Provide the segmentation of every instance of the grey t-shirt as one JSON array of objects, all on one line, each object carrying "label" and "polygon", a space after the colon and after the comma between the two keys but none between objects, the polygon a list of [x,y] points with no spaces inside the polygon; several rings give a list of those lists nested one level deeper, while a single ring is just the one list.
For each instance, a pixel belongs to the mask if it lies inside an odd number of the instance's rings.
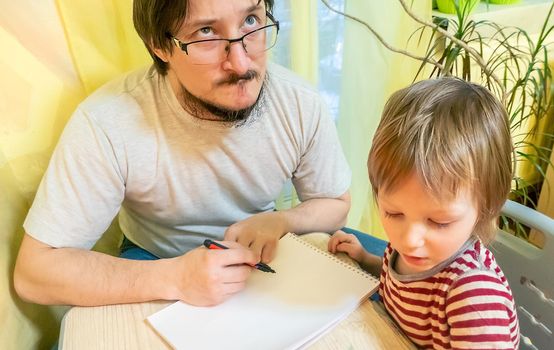
[{"label": "grey t-shirt", "polygon": [[99,89],[79,106],[65,128],[24,224],[25,231],[38,240],[55,247],[74,247],[90,249],[101,236],[118,212],[120,226],[125,235],[138,245],[160,257],[173,257],[199,246],[205,237],[221,239],[227,227],[254,214],[274,210],[275,202],[286,180],[291,178],[301,201],[316,198],[337,198],[349,189],[351,174],[341,149],[334,125],[317,92],[284,68],[270,64],[260,112],[242,125],[198,119],[185,112],[177,100],[167,79],[161,76],[152,68],[134,72]]}]

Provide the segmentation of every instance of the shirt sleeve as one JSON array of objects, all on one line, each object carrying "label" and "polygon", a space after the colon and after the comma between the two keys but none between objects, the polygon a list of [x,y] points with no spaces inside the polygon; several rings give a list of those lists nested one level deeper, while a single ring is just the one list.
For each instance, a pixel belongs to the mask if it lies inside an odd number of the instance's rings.
[{"label": "shirt sleeve", "polygon": [[322,101],[318,100],[316,106],[313,110],[314,115],[310,126],[306,128],[308,133],[305,136],[305,148],[304,152],[301,156],[300,162],[293,175],[292,181],[298,194],[300,200],[303,201],[314,198],[336,198],[343,194],[349,189],[351,180],[351,171],[344,155],[337,133],[335,125]]},{"label": "shirt sleeve", "polygon": [[518,323],[512,295],[510,291],[502,282],[499,277],[490,271],[481,271],[477,270],[465,274],[454,283],[448,294],[446,302],[446,316],[449,328],[452,349],[517,349],[519,337]]},{"label": "shirt sleeve", "polygon": [[47,170],[40,184],[32,206],[24,223],[25,231],[34,238],[53,247],[70,247],[90,249],[106,230],[118,212],[124,196],[125,184],[121,161],[116,155],[117,140],[108,136],[106,131],[110,127],[101,127],[96,121],[81,110],[77,109],[65,128],[51,159]]}]

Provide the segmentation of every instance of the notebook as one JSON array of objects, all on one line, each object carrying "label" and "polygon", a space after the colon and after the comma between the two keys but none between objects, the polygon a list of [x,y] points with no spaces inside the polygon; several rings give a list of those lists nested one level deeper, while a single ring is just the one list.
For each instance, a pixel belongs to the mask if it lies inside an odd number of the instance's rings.
[{"label": "notebook", "polygon": [[248,280],[245,289],[219,305],[211,307],[199,307],[177,302],[148,317],[148,321],[165,340],[176,349],[234,349],[241,350],[302,349],[311,344],[356,309],[358,305],[377,289],[380,282],[369,274],[338,259],[330,253],[319,249],[292,233],[288,233],[280,239],[276,257],[269,265],[277,272],[275,274],[254,270]]}]

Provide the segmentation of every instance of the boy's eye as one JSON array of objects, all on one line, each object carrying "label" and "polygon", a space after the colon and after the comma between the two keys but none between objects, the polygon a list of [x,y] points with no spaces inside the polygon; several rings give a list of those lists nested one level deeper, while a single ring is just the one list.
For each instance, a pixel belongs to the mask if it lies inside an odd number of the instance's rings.
[{"label": "boy's eye", "polygon": [[385,217],[388,218],[398,218],[402,216],[403,215],[402,213],[398,213],[388,212],[385,211]]},{"label": "boy's eye", "polygon": [[445,223],[437,222],[433,220],[429,219],[429,222],[434,226],[440,229],[448,227],[450,223]]}]

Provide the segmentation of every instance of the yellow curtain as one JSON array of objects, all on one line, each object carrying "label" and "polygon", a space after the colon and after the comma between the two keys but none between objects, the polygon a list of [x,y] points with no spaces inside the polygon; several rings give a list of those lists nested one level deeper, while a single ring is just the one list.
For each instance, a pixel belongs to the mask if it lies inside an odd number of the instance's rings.
[{"label": "yellow curtain", "polygon": [[[61,23],[64,30],[73,65],[82,84],[86,96],[108,81],[125,72],[150,64],[152,61],[143,43],[134,28],[132,17],[132,0],[108,0],[86,1],[56,0]],[[116,253],[122,236],[117,221],[117,219],[92,249],[112,254]]]},{"label": "yellow curtain", "polygon": [[54,1],[28,1],[4,2],[0,14],[0,45],[3,49],[0,59],[0,75],[2,79],[0,86],[0,269],[0,349],[11,349],[49,348],[55,341],[63,308],[49,308],[23,302],[15,296],[12,280],[14,262],[23,232],[22,224],[41,177],[47,165],[51,152],[64,125],[75,106],[84,96],[84,92],[72,67],[62,28],[57,21],[58,17]]},{"label": "yellow curtain", "polygon": [[[290,69],[309,82],[316,86],[318,81],[319,67],[319,49],[317,11],[318,5],[318,0],[307,0],[303,1],[290,1],[288,5],[290,12],[290,19],[292,26],[291,32],[295,34],[291,36],[287,49],[290,53]],[[294,188],[289,181],[285,186],[276,202],[277,209],[288,209],[297,205],[299,201]]]},{"label": "yellow curtain", "polygon": [[79,102],[97,87],[118,74],[149,62],[150,58],[132,27],[131,8],[132,0],[77,1],[61,0],[32,1],[22,0],[14,2],[4,2],[0,14],[0,46],[4,48],[0,60],[0,73],[2,80],[0,87],[0,266],[3,272],[0,276],[0,349],[49,349],[56,341],[59,329],[59,322],[66,308],[46,307],[25,303],[16,297],[12,281],[14,262],[23,233],[22,224],[39,182],[47,166],[51,153],[66,122]]},{"label": "yellow curtain", "polygon": [[[352,204],[347,226],[385,238],[377,213],[372,197],[366,166],[367,155],[371,144],[372,136],[377,126],[384,103],[391,93],[410,84],[419,66],[419,62],[389,51],[363,26],[356,22],[346,19],[343,68],[340,109],[338,124],[339,135],[353,173],[353,179],[351,188]],[[416,48],[416,39],[407,45],[408,37],[420,26],[404,12],[398,1],[370,1],[352,0],[346,2],[345,12],[353,15],[368,23],[389,43],[393,46],[411,51],[423,51]],[[418,15],[429,20],[431,19],[431,0],[408,2]]]},{"label": "yellow curtain", "polygon": [[292,28],[292,33],[290,46],[291,64],[291,69],[304,78],[315,85],[317,85],[318,79],[319,55],[319,48],[317,18],[317,0],[306,0],[302,1],[291,1],[290,4]]},{"label": "yellow curtain", "polygon": [[85,1],[57,0],[57,4],[73,62],[87,94],[91,93],[98,87],[115,76],[129,70],[143,66],[151,60],[142,42],[136,33],[132,21],[132,0],[107,0]]}]

